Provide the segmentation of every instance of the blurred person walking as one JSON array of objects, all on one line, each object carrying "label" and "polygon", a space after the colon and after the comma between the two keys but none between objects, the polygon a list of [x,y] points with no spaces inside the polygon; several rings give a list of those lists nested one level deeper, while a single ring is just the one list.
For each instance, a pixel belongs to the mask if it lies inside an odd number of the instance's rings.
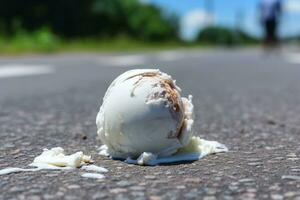
[{"label": "blurred person walking", "polygon": [[279,22],[280,20],[282,9],[282,1],[280,0],[261,0],[260,5],[261,22],[264,29],[264,35],[265,33],[264,42],[264,46],[267,48],[273,48],[277,46],[278,46],[278,35],[277,31]]}]

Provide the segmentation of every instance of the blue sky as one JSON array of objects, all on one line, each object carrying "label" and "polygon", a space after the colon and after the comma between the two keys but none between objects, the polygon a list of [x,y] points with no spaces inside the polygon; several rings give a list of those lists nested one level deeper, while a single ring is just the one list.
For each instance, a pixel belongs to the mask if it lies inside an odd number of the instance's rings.
[{"label": "blue sky", "polygon": [[[167,12],[174,12],[180,16],[182,20],[182,27],[185,27],[182,35],[189,37],[193,37],[197,31],[207,24],[210,23],[232,27],[236,27],[236,24],[240,24],[244,30],[255,36],[261,36],[262,32],[259,24],[258,7],[259,0],[143,0],[152,3],[161,7]],[[282,21],[280,29],[280,35],[283,36],[300,34],[300,0],[283,0],[284,4],[284,14],[282,17]],[[205,1],[213,1],[214,13],[208,13],[205,5]],[[190,24],[185,26],[186,23]]]}]

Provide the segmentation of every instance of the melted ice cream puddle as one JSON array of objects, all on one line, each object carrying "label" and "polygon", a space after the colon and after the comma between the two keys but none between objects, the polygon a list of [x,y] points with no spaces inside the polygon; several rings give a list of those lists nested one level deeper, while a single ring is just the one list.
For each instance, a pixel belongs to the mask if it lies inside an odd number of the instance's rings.
[{"label": "melted ice cream puddle", "polygon": [[80,167],[84,164],[93,162],[91,158],[91,156],[87,156],[83,154],[84,153],[80,151],[70,155],[65,155],[64,150],[63,148],[59,147],[55,147],[50,150],[46,149],[44,149],[42,154],[36,157],[33,162],[30,166],[42,167],[47,166],[52,166],[60,168],[66,168],[64,167],[71,168],[76,168]]},{"label": "melted ice cream puddle", "polygon": [[[200,159],[208,155],[218,153],[227,152],[228,148],[224,145],[218,142],[214,141],[210,141],[202,139],[200,139],[200,137],[193,136],[190,140],[189,144],[187,146],[180,149],[174,154],[170,156],[159,157],[155,154],[149,152],[145,152],[140,155],[137,159],[128,158],[124,161],[129,164],[144,165],[148,165],[152,166],[155,165],[173,163],[180,162],[195,161]],[[104,145],[100,146],[100,150],[99,154],[104,156],[108,156],[107,147]]]},{"label": "melted ice cream puddle", "polygon": [[42,154],[34,158],[33,162],[28,166],[34,167],[36,168],[23,169],[25,168],[7,168],[0,170],[0,175],[1,175],[20,172],[26,172],[44,170],[70,170],[78,168],[80,168],[84,170],[91,171],[100,172],[98,173],[93,177],[104,178],[104,175],[100,174],[108,171],[107,169],[94,165],[85,165],[88,164],[93,163],[93,161],[90,156],[84,155],[82,151],[69,155],[65,155],[64,149],[60,147],[56,147],[51,149],[50,150],[46,149],[43,150]]},{"label": "melted ice cream puddle", "polygon": [[0,175],[3,175],[13,173],[22,172],[33,171],[37,171],[37,169],[28,169],[16,168],[11,167],[7,168],[0,170]]}]

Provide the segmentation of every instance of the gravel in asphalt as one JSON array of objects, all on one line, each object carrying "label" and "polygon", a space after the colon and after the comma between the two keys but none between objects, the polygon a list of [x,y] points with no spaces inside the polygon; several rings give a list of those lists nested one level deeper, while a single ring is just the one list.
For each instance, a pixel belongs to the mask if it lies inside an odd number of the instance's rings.
[{"label": "gravel in asphalt", "polygon": [[168,199],[203,199],[207,200],[220,199],[300,199],[300,144],[300,69],[299,64],[289,64],[281,55],[265,56],[256,50],[246,51],[237,51],[199,52],[187,53],[177,61],[162,61],[149,54],[143,66],[161,66],[161,70],[171,74],[185,94],[193,94],[196,114],[195,129],[196,134],[206,139],[219,141],[227,145],[230,149],[228,153],[209,156],[195,162],[150,167],[136,166],[98,156],[96,147],[102,145],[96,138],[95,118],[103,95],[111,81],[119,74],[132,67],[109,66],[99,63],[99,55],[34,57],[7,60],[3,59],[0,63],[13,63],[50,64],[56,66],[56,73],[37,76],[0,79],[0,169],[7,167],[23,167],[30,163],[35,156],[41,153],[41,149],[62,146],[67,152],[72,153],[80,150],[91,154],[98,165],[105,167],[109,170],[104,180],[87,179],[79,176],[80,170],[27,172],[0,176],[0,199],[68,199],[149,199],[153,200]]}]

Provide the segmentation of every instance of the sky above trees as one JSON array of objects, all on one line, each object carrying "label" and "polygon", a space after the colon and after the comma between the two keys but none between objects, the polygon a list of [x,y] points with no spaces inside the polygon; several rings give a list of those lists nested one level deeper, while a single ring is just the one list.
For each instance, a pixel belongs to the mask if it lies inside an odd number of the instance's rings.
[{"label": "sky above trees", "polygon": [[[174,12],[180,16],[181,20],[181,36],[186,39],[191,39],[197,36],[197,32],[204,26],[210,24],[225,26],[233,28],[238,27],[255,36],[261,36],[262,33],[260,28],[258,6],[260,0],[188,0],[184,1],[180,0],[140,0],[141,2],[155,4],[164,9],[166,13],[172,13]],[[280,35],[284,37],[289,36],[300,35],[300,0],[283,0],[284,8],[284,12],[281,23],[280,31]]]}]

